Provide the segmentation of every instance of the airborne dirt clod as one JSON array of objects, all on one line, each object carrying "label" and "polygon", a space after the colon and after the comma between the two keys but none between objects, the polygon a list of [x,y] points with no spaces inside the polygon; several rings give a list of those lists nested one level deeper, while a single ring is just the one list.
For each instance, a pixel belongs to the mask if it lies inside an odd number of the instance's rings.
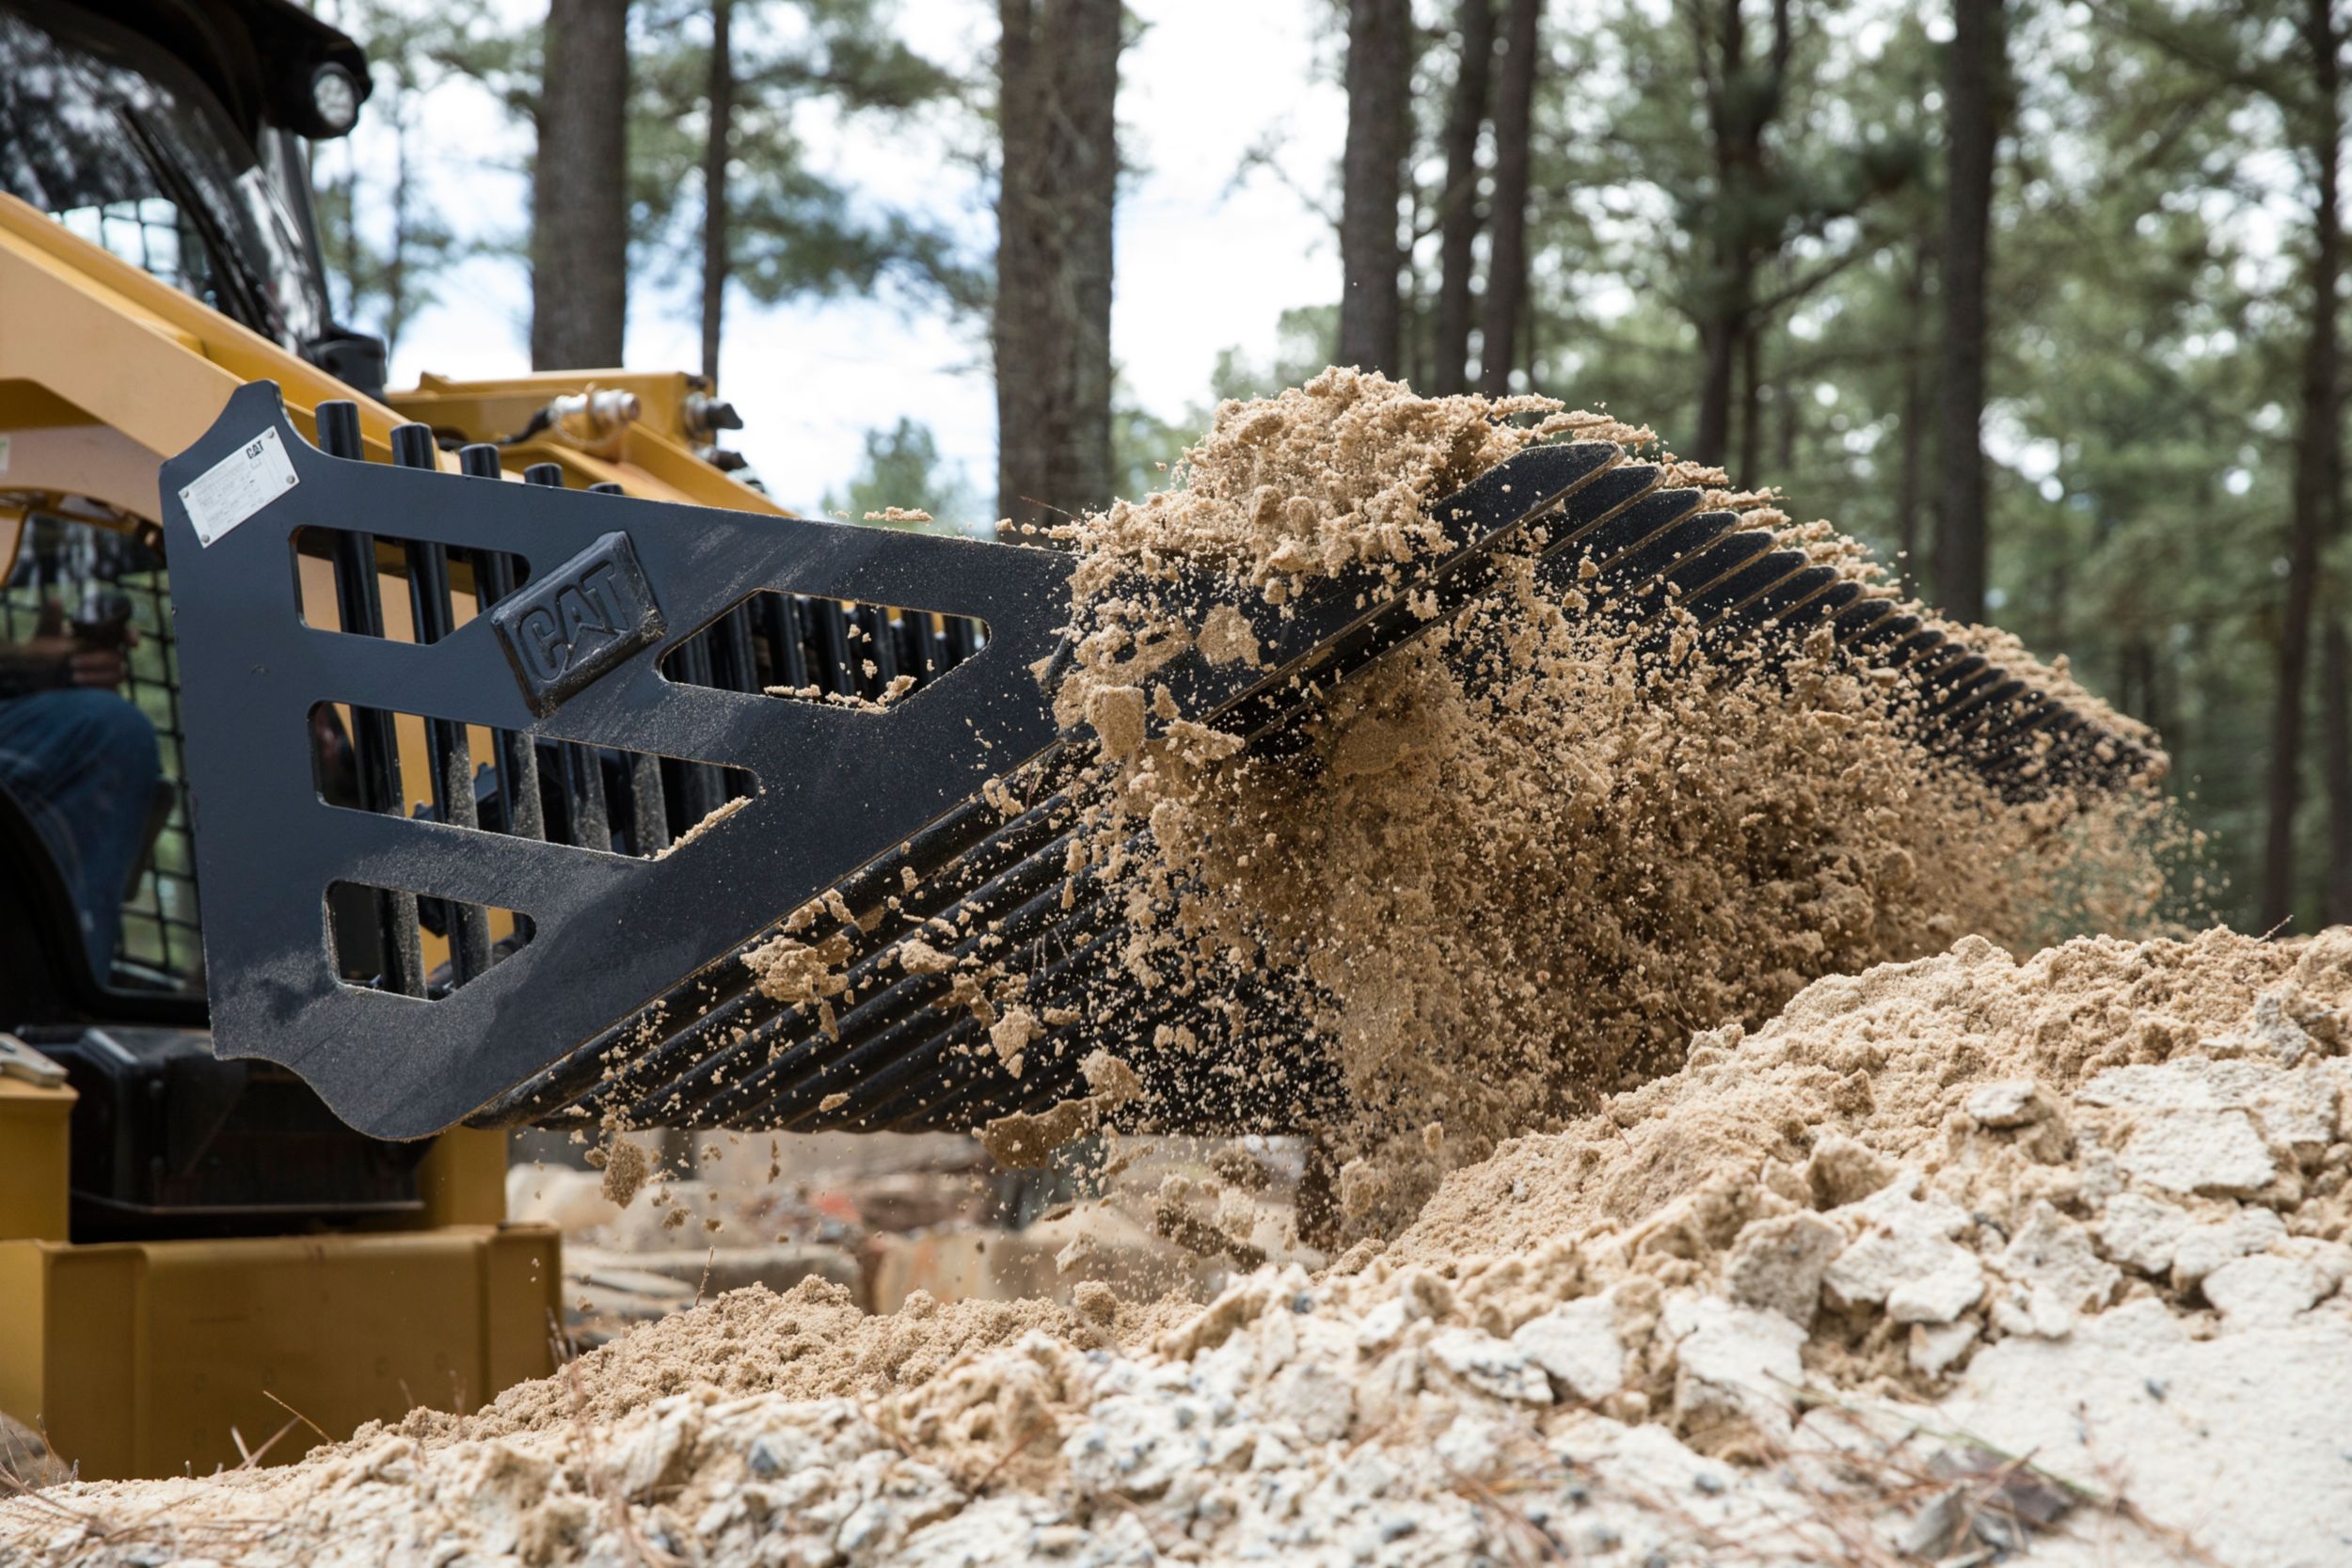
[{"label": "airborne dirt clod", "polygon": [[[992,1130],[993,1148],[1022,1163],[1150,1111],[1152,1092],[1108,1045],[1122,995],[1242,997],[1217,1033],[1160,1041],[1216,1089],[1279,1104],[1308,1048],[1335,1065],[1345,1097],[1316,1111],[1317,1233],[1267,1234],[1271,1164],[1234,1145],[1150,1196],[1158,1232],[1231,1267],[1207,1299],[1125,1300],[1064,1257],[1068,1301],[933,1302],[867,1316],[835,1285],[741,1291],[631,1333],[468,1416],[419,1411],[278,1468],[195,1480],[56,1487],[0,1506],[0,1550],[34,1562],[742,1564],[1579,1561],[1621,1565],[1945,1562],[2327,1564],[2352,1560],[2342,1413],[2352,1401],[2352,929],[2289,943],[2169,929],[2159,913],[2168,820],[2150,779],[2016,805],[1921,749],[1903,683],[1827,644],[1660,661],[1599,602],[1561,603],[1523,558],[1505,559],[1482,602],[1342,689],[1280,761],[1181,721],[1153,729],[1155,664],[1188,639],[1220,661],[1261,657],[1236,607],[1364,563],[1407,565],[1431,545],[1425,504],[1530,441],[1566,436],[1643,444],[1647,433],[1536,400],[1421,399],[1380,378],[1335,371],[1274,401],[1227,405],[1171,490],[1077,524],[1076,667],[1059,700],[1100,741],[1073,799],[1073,864],[1119,904],[1128,941],[1092,1011],[1045,1004],[1009,958],[958,959],[946,929],[903,942],[887,974],[948,973],[1004,1063],[1077,1051],[1088,1093]],[[858,916],[834,895],[790,919],[754,965],[771,996],[824,1010],[845,997]],[[1751,526],[1886,593],[1846,540],[1681,468]],[[1990,633],[1978,645],[2136,742],[2153,738]],[[1224,583],[1223,604],[1160,594],[1176,562]]]}]

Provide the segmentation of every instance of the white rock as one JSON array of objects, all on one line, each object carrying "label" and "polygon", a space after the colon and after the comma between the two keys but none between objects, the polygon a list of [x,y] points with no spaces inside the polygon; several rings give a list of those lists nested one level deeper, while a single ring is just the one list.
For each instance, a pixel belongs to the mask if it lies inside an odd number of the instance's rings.
[{"label": "white rock", "polygon": [[2304,1053],[2317,1048],[2318,1042],[2289,1011],[2289,1007],[2300,999],[2300,988],[2292,980],[2257,995],[2246,1031],[2274,1050],[2283,1067],[2295,1067]]},{"label": "white rock", "polygon": [[1739,1307],[1722,1299],[1685,1291],[1669,1298],[1660,1326],[1673,1343],[1676,1362],[1675,1410],[1686,1426],[1695,1430],[1743,1420],[1768,1435],[1785,1437],[1791,1429],[1790,1405],[1803,1378],[1801,1350],[1807,1336],[1781,1314]]},{"label": "white rock", "polygon": [[1086,1490],[1138,1497],[1156,1497],[1180,1477],[1206,1465],[1214,1423],[1200,1401],[1158,1393],[1116,1396],[1096,1402],[1088,1419],[1067,1437],[1062,1449],[1073,1481]]},{"label": "white rock", "polygon": [[2175,1193],[2245,1194],[2265,1187],[2275,1176],[2275,1162],[2250,1117],[2244,1110],[2160,1112],[2143,1116],[2134,1127],[2120,1157],[2124,1169],[2140,1181]]},{"label": "white rock", "polygon": [[1804,1327],[1810,1327],[1816,1316],[1822,1280],[1829,1264],[1846,1243],[1845,1232],[1826,1219],[1808,1211],[1752,1222],[1740,1232],[1724,1263],[1724,1283],[1727,1293],[1740,1304],[1777,1312]]},{"label": "white rock", "polygon": [[1451,1421],[1432,1445],[1439,1458],[1456,1474],[1480,1478],[1496,1472],[1514,1434],[1513,1429],[1501,1422],[1464,1413]]},{"label": "white rock", "polygon": [[[2277,1568],[2333,1568],[2347,1561],[2347,1521],[2352,1521],[2352,1463],[2345,1462],[2346,1411],[2352,1409],[2352,1321],[2315,1311],[2284,1327],[2259,1327],[2197,1339],[2191,1324],[2159,1300],[2144,1297],[2082,1322],[2068,1340],[2013,1338],[1978,1350],[1954,1392],[1939,1403],[1936,1427],[1964,1433],[2003,1452],[2031,1454],[2036,1466],[2107,1496],[2125,1496],[2161,1527],[2189,1535],[2213,1560]],[[2124,1551],[2104,1561],[2163,1560],[2157,1553]]]},{"label": "white rock", "polygon": [[1400,1299],[1392,1297],[1380,1303],[1363,1316],[1359,1323],[1357,1338],[1359,1347],[1367,1353],[1375,1352],[1394,1341],[1411,1320],[1406,1304]]},{"label": "white rock", "polygon": [[2096,1231],[2104,1252],[2116,1261],[2149,1275],[2161,1275],[2171,1269],[2178,1242],[2192,1224],[2188,1213],[2179,1207],[2134,1192],[2124,1192],[2108,1200]]},{"label": "white rock", "polygon": [[[2244,1134],[2201,1114],[2241,1112],[2252,1116],[2256,1133],[2290,1159],[2313,1157],[2333,1138],[2337,1123],[2337,1088],[2330,1075],[2312,1070],[2320,1062],[2291,1072],[2263,1060],[2184,1057],[2167,1063],[2114,1069],[2096,1076],[2077,1093],[2083,1103],[2160,1113],[2155,1128],[2171,1116],[2189,1113],[2192,1120],[2164,1136],[2179,1147],[2199,1136],[2217,1146],[2224,1141],[2242,1147]],[[2252,1190],[2269,1179],[2208,1181],[2201,1190]]]},{"label": "white rock", "polygon": [[2217,1062],[2204,1057],[2185,1056],[2160,1063],[2136,1065],[2104,1070],[2076,1090],[2075,1100],[2087,1105],[2166,1112],[2245,1108],[2243,1091],[2248,1085],[2230,1069],[2249,1069],[2257,1074],[2273,1069],[2240,1061]]},{"label": "white rock", "polygon": [[2206,1044],[2224,1053],[2247,1053],[2277,1061],[2280,1066],[2294,1068],[2318,1044],[2287,1009],[2299,996],[2299,987],[2292,980],[2258,994],[2246,1022],[2237,1030]]},{"label": "white rock", "polygon": [[1268,1420],[1295,1422],[1300,1435],[1311,1444],[1337,1440],[1346,1435],[1353,1421],[1354,1401],[1353,1386],[1324,1359],[1305,1359],[1283,1368],[1265,1383],[1261,1407]]},{"label": "white rock", "polygon": [[2338,1117],[2336,1085],[2330,1076],[2311,1070],[2277,1073],[2253,1088],[2247,1098],[2266,1139],[2282,1153],[2298,1160],[2316,1158],[2334,1138]]},{"label": "white rock", "polygon": [[2352,1244],[2306,1236],[2292,1236],[2272,1244],[2267,1250],[2278,1255],[2295,1258],[2307,1262],[2318,1270],[2325,1280],[2327,1290],[2332,1291],[2352,1277]]},{"label": "white rock", "polygon": [[[2324,1084],[2334,1087],[2337,1108],[2336,1141],[2352,1140],[2352,1056],[2332,1056],[2309,1065],[2303,1070],[2313,1074]],[[2352,1040],[2352,1013],[2348,1013],[2342,1026],[2342,1031],[2348,1042]]]},{"label": "white rock", "polygon": [[2035,1291],[2023,1285],[2004,1285],[1988,1298],[1987,1312],[1988,1322],[2005,1337],[2027,1336],[2047,1338],[2063,1338],[2073,1331],[2078,1315],[2052,1293]]},{"label": "white rock", "polygon": [[2088,1228],[2065,1217],[2046,1201],[2036,1201],[2027,1219],[2002,1254],[1996,1266],[2005,1276],[2026,1287],[2034,1295],[2071,1314],[2103,1309],[2121,1282],[2121,1271],[2099,1257]]},{"label": "white rock", "polygon": [[1939,1376],[1974,1343],[1979,1332],[1978,1324],[1971,1319],[1940,1325],[1915,1324],[1910,1329],[1908,1359],[1914,1370],[1926,1376]]},{"label": "white rock", "polygon": [[655,1419],[633,1428],[610,1458],[611,1470],[618,1490],[628,1497],[641,1497],[672,1479],[699,1430],[704,1409],[690,1396],[676,1394],[654,1404]]},{"label": "white rock", "polygon": [[2049,1103],[2033,1079],[2002,1080],[1985,1085],[1971,1093],[1963,1104],[1966,1115],[1979,1126],[1994,1130],[2003,1130],[2025,1126],[2044,1115]]},{"label": "white rock", "polygon": [[1897,1171],[1884,1185],[1861,1199],[1833,1211],[1831,1217],[1850,1226],[1914,1225],[1931,1221],[1940,1235],[1955,1236],[1970,1223],[1967,1212],[1943,1196],[1921,1196],[1926,1177],[1920,1169],[1905,1166]]},{"label": "white rock", "polygon": [[2301,1259],[2265,1254],[2239,1259],[2211,1272],[2202,1281],[2203,1292],[2231,1329],[2284,1324],[2316,1304],[2330,1287],[2320,1268]]},{"label": "white rock", "polygon": [[1353,1387],[1355,1417],[1369,1427],[1377,1428],[1393,1419],[1401,1418],[1412,1406],[1425,1385],[1429,1360],[1422,1345],[1408,1345],[1390,1352],[1358,1371]]},{"label": "white rock", "polygon": [[1455,1326],[1443,1329],[1433,1335],[1427,1347],[1434,1360],[1472,1387],[1501,1399],[1536,1404],[1551,1403],[1551,1390],[1544,1370],[1522,1349],[1472,1328]]},{"label": "white rock", "polygon": [[1925,1271],[1887,1292],[1885,1303],[1889,1318],[1898,1323],[1936,1324],[1951,1323],[1981,1298],[1984,1288],[1982,1270],[1974,1254],[1947,1243]]},{"label": "white rock", "polygon": [[[1968,1224],[1966,1213],[1942,1198],[1923,1202],[1904,1192],[1899,1181],[1836,1214],[1860,1216],[1867,1225],[1862,1234],[1833,1260],[1823,1278],[1832,1299],[1845,1305],[1883,1303],[1891,1318],[1903,1323],[1947,1323],[1979,1301],[1983,1290],[1982,1271],[1975,1253],[1947,1239]],[[1909,1180],[1915,1192],[1915,1174]]]},{"label": "white rock", "polygon": [[1594,1295],[1563,1304],[1519,1326],[1512,1341],[1579,1400],[1597,1401],[1620,1388],[1626,1380],[1625,1352],[1614,1326],[1614,1302],[1609,1295]]},{"label": "white rock", "polygon": [[2079,1182],[2078,1191],[2082,1199],[2095,1208],[2103,1207],[2127,1190],[2128,1182],[2111,1148],[2102,1148],[2094,1137],[2082,1147],[2075,1165]]},{"label": "white rock", "polygon": [[2251,1206],[2238,1206],[2221,1220],[2192,1226],[2182,1233],[2175,1246],[2170,1279],[2177,1290],[2188,1291],[2216,1270],[2240,1257],[2264,1251],[2285,1235],[2285,1224],[2274,1211]]}]

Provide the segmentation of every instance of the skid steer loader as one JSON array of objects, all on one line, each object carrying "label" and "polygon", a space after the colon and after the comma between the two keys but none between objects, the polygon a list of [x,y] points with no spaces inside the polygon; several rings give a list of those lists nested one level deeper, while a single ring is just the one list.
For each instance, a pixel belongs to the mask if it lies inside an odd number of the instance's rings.
[{"label": "skid steer loader", "polygon": [[[1082,1093],[1073,1037],[1117,1044],[1149,1086],[1174,1085],[1152,1042],[1197,1003],[1173,995],[1089,1006],[1122,938],[1120,906],[1071,865],[1070,788],[1093,742],[1055,719],[1070,620],[1070,557],[1057,550],[803,520],[730,475],[713,443],[733,414],[691,378],[598,372],[382,391],[380,350],[330,321],[299,143],[348,130],[367,89],[358,50],[286,0],[10,1],[0,9],[0,501],[20,533],[12,613],[85,578],[140,594],[134,690],[166,736],[172,795],[114,974],[87,974],[37,834],[1,801],[1,1022],[19,1040],[0,1101],[0,1404],[96,1476],[237,1462],[285,1403],[329,1431],[425,1401],[475,1402],[547,1367],[558,1262],[550,1234],[502,1224],[503,1129],[596,1125],[781,1130],[966,1129]],[[1533,547],[1563,587],[1601,581],[1628,604],[1676,602],[1710,636],[1833,637],[1874,664],[1910,670],[1929,736],[2017,796],[2136,768],[2137,748],[1606,442],[1533,447],[1432,507],[1445,542],[1402,575],[1343,574],[1279,605],[1241,603],[1260,657],[1218,664],[1192,646],[1159,670],[1155,728],[1182,719],[1273,746],[1331,690],[1474,599],[1498,549]],[[898,960],[949,929],[1023,970],[1041,1015],[1067,1019],[1014,1075],[935,967]],[[818,899],[837,917],[847,985],[834,1006],[771,995],[745,958]],[[1173,1130],[1272,1130],[1287,1112],[1188,1085],[1128,1111]]]},{"label": "skid steer loader", "polygon": [[[177,611],[199,590],[173,578],[159,468],[220,419],[240,388],[268,386],[313,436],[321,404],[354,452],[389,460],[400,425],[429,426],[425,460],[457,469],[453,448],[479,436],[507,472],[767,516],[780,511],[716,444],[736,416],[694,377],[594,372],[459,384],[434,377],[384,402],[382,347],[333,323],[311,212],[304,142],[349,131],[370,87],[361,51],[288,0],[16,1],[0,7],[0,645],[23,643],[55,618],[127,650],[126,695],[153,726],[164,781],[111,965],[95,971],[55,841],[26,803],[0,784],[0,1415],[38,1432],[86,1477],[150,1475],[293,1456],[315,1437],[284,1406],[336,1433],[421,1402],[460,1409],[553,1366],[560,1258],[553,1231],[504,1224],[505,1134],[467,1129],[406,1144],[369,1138],[346,1125],[290,1069],[215,1055],[204,941],[238,915],[199,909],[186,740],[190,730]],[[441,597],[417,589],[397,548],[343,546],[340,560],[310,550],[272,567],[328,594],[310,621],[429,642],[437,613],[469,614],[494,584],[457,561]],[[436,798],[423,736],[381,770],[407,733],[339,706],[320,713],[313,755],[328,798],[400,810]],[[269,847],[235,851],[205,875],[206,896],[275,875]],[[448,966],[450,933],[425,928],[420,962]],[[339,563],[364,598],[333,601]]]}]

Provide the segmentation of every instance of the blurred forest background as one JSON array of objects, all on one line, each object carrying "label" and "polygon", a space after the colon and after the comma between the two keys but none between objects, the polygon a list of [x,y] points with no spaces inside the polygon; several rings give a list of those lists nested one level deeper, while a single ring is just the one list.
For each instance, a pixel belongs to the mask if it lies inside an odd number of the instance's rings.
[{"label": "blurred forest background", "polygon": [[[1280,175],[1337,238],[1329,289],[1284,314],[1277,342],[1233,346],[1184,415],[1145,412],[1122,395],[1110,335],[1121,57],[1144,25],[1116,0],[973,1],[996,46],[985,58],[928,52],[889,0],[321,0],[374,59],[371,154],[324,149],[315,164],[342,311],[392,341],[483,244],[458,234],[415,176],[440,87],[469,79],[532,135],[531,219],[504,253],[532,281],[531,355],[541,368],[617,364],[630,309],[695,311],[707,372],[744,305],[899,290],[970,321],[991,344],[999,429],[995,515],[1025,520],[1148,490],[1221,399],[1268,392],[1337,361],[1384,371],[1427,391],[1530,389],[1650,423],[1670,446],[1871,541],[1931,603],[2009,628],[2165,736],[2190,821],[2208,835],[2217,912],[2250,929],[2352,920],[2352,544],[2344,526],[2341,165],[2347,14],[2323,0],[1307,0],[1347,107],[1343,155],[1316,181]],[[995,246],[975,247],[937,214],[882,206],[819,171],[803,128],[818,110],[883,141],[907,116],[949,113],[995,195]],[[867,436],[866,467],[828,510],[969,507],[918,409]],[[1204,81],[1200,114],[1263,113]]]}]

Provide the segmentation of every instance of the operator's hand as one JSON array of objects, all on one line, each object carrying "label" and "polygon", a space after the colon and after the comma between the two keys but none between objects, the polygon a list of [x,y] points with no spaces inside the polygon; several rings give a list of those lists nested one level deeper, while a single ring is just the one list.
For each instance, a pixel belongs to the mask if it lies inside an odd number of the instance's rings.
[{"label": "operator's hand", "polygon": [[61,673],[60,685],[111,689],[121,685],[127,672],[123,649],[129,645],[128,638],[122,646],[109,647],[88,645],[69,634],[62,607],[53,600],[44,604],[31,640],[20,646],[22,660],[37,668],[54,668]]},{"label": "operator's hand", "polygon": [[119,686],[125,674],[125,663],[120,650],[83,648],[71,638],[35,638],[17,646],[17,656],[26,667],[57,671],[60,676],[54,685],[110,689]]}]

